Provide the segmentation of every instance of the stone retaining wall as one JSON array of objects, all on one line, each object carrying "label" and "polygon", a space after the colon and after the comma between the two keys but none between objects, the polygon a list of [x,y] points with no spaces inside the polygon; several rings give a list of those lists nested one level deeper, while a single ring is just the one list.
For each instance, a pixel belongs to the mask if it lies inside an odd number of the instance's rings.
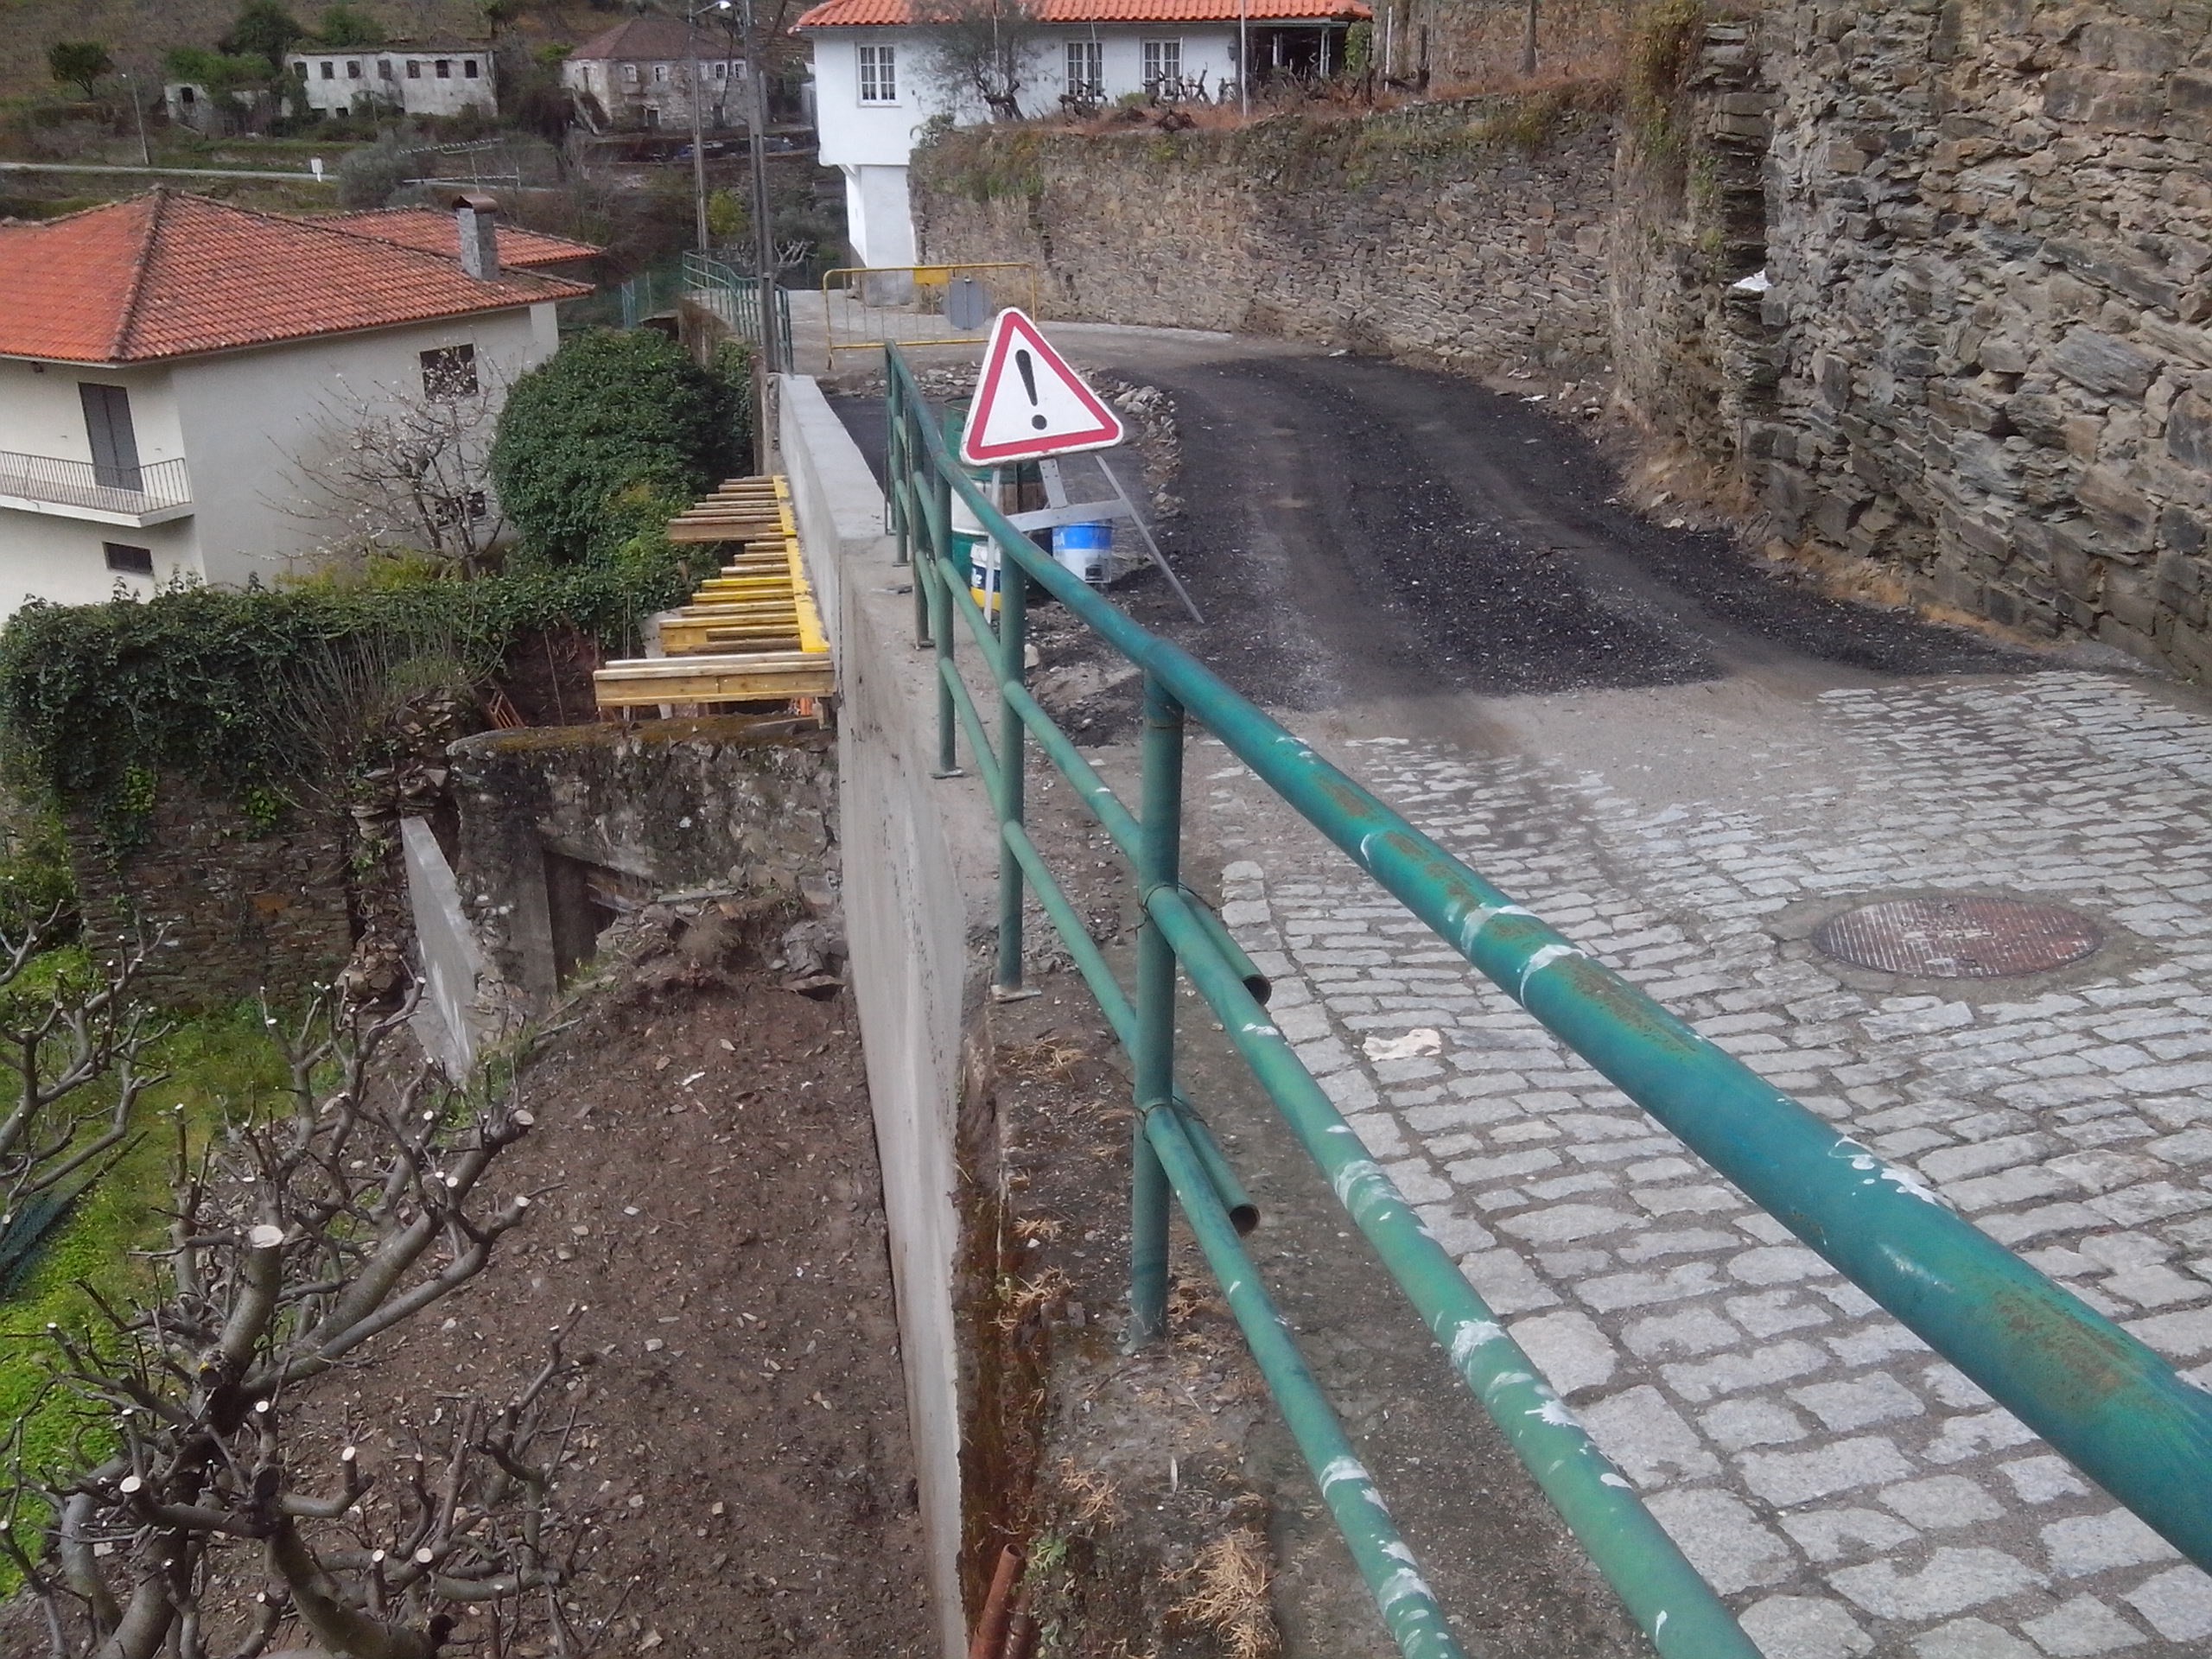
[{"label": "stone retaining wall", "polygon": [[1748,20],[1709,20],[1697,32],[1682,79],[1611,123],[1531,100],[1474,99],[1357,119],[1282,116],[1239,133],[955,135],[916,167],[915,194],[930,258],[1033,258],[1050,273],[1047,315],[1287,334],[1455,368],[1543,367],[1562,376],[1612,365],[1618,402],[1655,442],[1694,458],[1752,538],[1877,573],[1905,594],[2037,633],[2089,636],[2196,678],[2212,675],[2206,544],[2212,501],[2212,19],[2202,0],[2050,5],[2031,0],[1775,0]]},{"label": "stone retaining wall", "polygon": [[1471,370],[1532,365],[1582,373],[1609,353],[1603,276],[1612,139],[1609,124],[1563,98],[1536,101],[1490,99],[1442,103],[1372,117],[1284,115],[1239,131],[955,134],[917,157],[913,194],[925,259],[1033,261],[1045,273],[1039,307],[1047,316],[1277,334]]},{"label": "stone retaining wall", "polygon": [[267,990],[273,1001],[295,1001],[314,984],[328,982],[344,964],[353,946],[345,827],[337,821],[299,812],[264,832],[231,799],[206,793],[178,777],[159,778],[143,845],[119,861],[111,860],[96,823],[81,810],[67,814],[67,835],[88,945],[100,950],[161,931],[164,939],[140,984],[144,994],[167,1007],[202,1007],[228,1003]]},{"label": "stone retaining wall", "polygon": [[588,957],[589,934],[570,939],[562,931],[579,920],[563,912],[563,874],[587,868],[638,903],[679,891],[796,894],[817,887],[836,866],[836,768],[831,740],[821,733],[790,733],[746,716],[498,731],[461,740],[449,751],[459,826],[452,866],[461,900],[492,974],[518,1002],[510,1015],[541,1013],[557,996],[563,955]]},{"label": "stone retaining wall", "polygon": [[1774,416],[1746,425],[1747,473],[1782,539],[1891,566],[1917,595],[2040,632],[2083,632],[2197,677],[2212,671],[2204,550],[2212,489],[2212,111],[2207,10],[2201,4],[2052,5],[1969,0],[1878,8],[1802,1],[1766,13],[1758,40],[1777,105],[1765,173],[1774,287],[1764,302],[1784,356]]}]

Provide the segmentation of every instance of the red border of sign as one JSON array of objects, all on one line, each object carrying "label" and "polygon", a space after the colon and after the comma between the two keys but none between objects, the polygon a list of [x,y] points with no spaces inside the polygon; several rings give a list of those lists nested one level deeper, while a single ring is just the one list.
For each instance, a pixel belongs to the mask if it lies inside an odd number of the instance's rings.
[{"label": "red border of sign", "polygon": [[[961,441],[961,457],[967,464],[980,466],[1112,447],[1126,441],[1125,426],[1055,349],[1046,341],[1035,323],[1017,308],[1007,308],[995,319],[985,352],[984,365]],[[1008,355],[1018,333],[1043,364],[1058,372],[1076,391],[1084,407],[1101,423],[1088,433],[1048,435],[977,448],[975,435],[985,426],[1007,372]]]}]

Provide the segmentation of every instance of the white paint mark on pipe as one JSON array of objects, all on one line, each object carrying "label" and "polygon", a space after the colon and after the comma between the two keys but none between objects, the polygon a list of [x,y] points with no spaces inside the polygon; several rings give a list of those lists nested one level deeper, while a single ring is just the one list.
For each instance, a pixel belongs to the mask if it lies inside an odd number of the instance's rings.
[{"label": "white paint mark on pipe", "polygon": [[1452,1336],[1448,1351],[1453,1363],[1464,1371],[1476,1352],[1485,1344],[1501,1338],[1504,1334],[1503,1327],[1495,1321],[1469,1319],[1462,1322]]},{"label": "white paint mark on pipe", "polygon": [[1563,958],[1581,957],[1585,954],[1571,945],[1555,944],[1542,946],[1530,955],[1521,973],[1516,988],[1516,997],[1525,999],[1529,981],[1538,972]]}]

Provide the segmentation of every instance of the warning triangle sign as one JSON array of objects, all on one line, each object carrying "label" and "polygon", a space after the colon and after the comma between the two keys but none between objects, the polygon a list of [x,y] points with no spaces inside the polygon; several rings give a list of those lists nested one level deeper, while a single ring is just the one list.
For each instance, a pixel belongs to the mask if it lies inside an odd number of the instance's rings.
[{"label": "warning triangle sign", "polygon": [[970,465],[982,466],[1111,447],[1124,441],[1123,423],[1045,339],[1037,325],[1020,310],[1010,308],[997,314],[988,337],[976,394],[971,404],[961,446],[962,459]]}]

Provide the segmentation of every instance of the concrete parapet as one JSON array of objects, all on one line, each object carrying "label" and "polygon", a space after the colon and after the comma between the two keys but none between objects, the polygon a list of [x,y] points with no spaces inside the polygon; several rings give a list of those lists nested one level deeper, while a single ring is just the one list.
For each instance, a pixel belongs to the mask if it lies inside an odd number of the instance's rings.
[{"label": "concrete parapet", "polygon": [[962,1517],[957,1332],[952,1286],[960,1238],[955,1194],[962,1108],[985,1074],[988,955],[996,842],[988,808],[971,779],[936,779],[932,658],[914,649],[908,572],[893,563],[894,543],[883,532],[881,489],[813,379],[786,376],[779,380],[778,436],[807,565],[841,672],[837,785],[847,931],[881,1164],[930,1581],[946,1655],[964,1653],[966,1636],[957,1571]]}]

